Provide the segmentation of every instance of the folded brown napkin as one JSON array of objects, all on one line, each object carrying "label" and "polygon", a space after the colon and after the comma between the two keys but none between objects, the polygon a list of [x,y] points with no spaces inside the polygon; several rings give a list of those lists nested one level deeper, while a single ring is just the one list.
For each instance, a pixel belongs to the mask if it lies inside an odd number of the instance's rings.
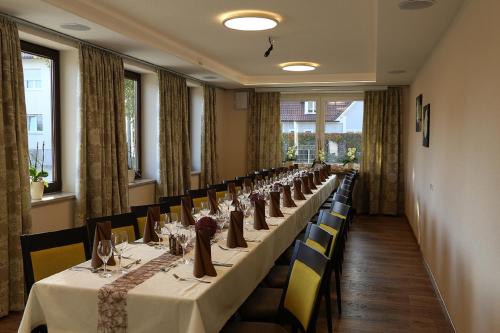
[{"label": "folded brown napkin", "polygon": [[314,174],[313,172],[314,177],[314,181],[316,185],[321,185],[320,171],[318,170],[314,170]]},{"label": "folded brown napkin", "polygon": [[214,189],[208,189],[207,192],[208,201],[210,209],[210,213],[211,215],[215,215],[219,210],[217,199],[216,190]]},{"label": "folded brown napkin", "polygon": [[309,187],[309,178],[306,174],[305,176],[301,176],[302,182],[302,192],[305,194],[312,194],[312,192]]},{"label": "folded brown napkin", "polygon": [[[97,268],[102,267],[103,263],[97,253],[97,249],[98,247],[99,241],[104,240],[111,240],[111,236],[112,228],[110,220],[103,222],[97,222],[94,236],[94,240],[93,244],[91,264],[92,268]],[[112,265],[110,266],[116,265],[113,254],[108,260],[107,265]]]},{"label": "folded brown napkin", "polygon": [[265,229],[269,229],[265,219],[265,200],[261,199],[257,199],[254,203],[255,207],[254,214],[254,229],[257,230]]},{"label": "folded brown napkin", "polygon": [[238,201],[237,196],[235,183],[232,182],[227,184],[227,188],[228,192],[231,196],[232,200],[232,204],[236,206],[237,206],[239,202]]},{"label": "folded brown napkin", "polygon": [[317,188],[314,181],[314,175],[315,174],[311,173],[306,174],[308,175],[309,182],[309,186],[311,190],[313,189],[317,189]]},{"label": "folded brown napkin", "polygon": [[227,237],[227,245],[229,248],[242,247],[247,247],[247,244],[244,238],[243,233],[243,211],[232,211],[230,214],[230,219],[228,232]]},{"label": "folded brown napkin", "polygon": [[296,205],[291,196],[291,190],[290,185],[283,185],[283,206],[286,207],[296,207]]},{"label": "folded brown napkin", "polygon": [[196,278],[200,278],[206,275],[211,276],[218,276],[213,265],[211,257],[211,253],[210,238],[209,231],[204,229],[196,229],[196,239],[195,246],[194,263],[193,274]]},{"label": "folded brown napkin", "polygon": [[244,178],[244,186],[250,189],[251,191],[252,189],[252,180],[249,178]]},{"label": "folded brown napkin", "polygon": [[289,165],[288,168],[288,170],[294,170],[294,165]]},{"label": "folded brown napkin", "polygon": [[323,167],[321,167],[319,171],[320,173],[320,178],[321,182],[324,182],[326,179],[325,172],[325,168]]},{"label": "folded brown napkin", "polygon": [[185,196],[181,198],[181,222],[183,226],[195,225],[195,222],[192,215],[192,202],[190,197],[189,196]]},{"label": "folded brown napkin", "polygon": [[283,217],[283,214],[280,209],[280,192],[276,191],[272,191],[271,193],[270,191],[270,203],[269,216],[272,217]]},{"label": "folded brown napkin", "polygon": [[295,178],[293,181],[294,185],[294,189],[293,198],[295,200],[305,200],[305,198],[301,190],[302,184],[301,180],[299,178]]},{"label": "folded brown napkin", "polygon": [[158,206],[150,206],[149,208],[148,206],[147,217],[146,222],[144,227],[143,240],[144,243],[154,242],[158,242],[160,240],[154,230],[155,222],[160,221],[160,207]]}]

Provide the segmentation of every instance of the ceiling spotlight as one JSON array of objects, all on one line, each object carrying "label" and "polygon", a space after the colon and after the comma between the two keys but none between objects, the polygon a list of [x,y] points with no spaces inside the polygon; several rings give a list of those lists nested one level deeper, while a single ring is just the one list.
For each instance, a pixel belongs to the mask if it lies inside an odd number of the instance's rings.
[{"label": "ceiling spotlight", "polygon": [[62,24],[59,26],[63,29],[77,31],[87,31],[91,29],[91,28],[85,25],[77,23],[65,23],[67,24]]},{"label": "ceiling spotlight", "polygon": [[268,57],[273,49],[274,44],[274,40],[270,39],[272,38],[270,36],[268,39],[270,45],[269,47],[264,54],[264,57]]},{"label": "ceiling spotlight", "polygon": [[401,0],[399,4],[399,8],[403,10],[415,10],[424,9],[433,6],[436,2],[436,0]]},{"label": "ceiling spotlight", "polygon": [[220,18],[224,26],[230,29],[236,30],[249,31],[259,31],[271,29],[276,27],[279,23],[281,18],[277,15],[273,13],[261,11],[237,11],[221,15]]},{"label": "ceiling spotlight", "polygon": [[311,71],[316,70],[316,68],[320,65],[316,63],[306,62],[290,62],[288,63],[279,64],[282,69],[282,70],[296,72]]}]

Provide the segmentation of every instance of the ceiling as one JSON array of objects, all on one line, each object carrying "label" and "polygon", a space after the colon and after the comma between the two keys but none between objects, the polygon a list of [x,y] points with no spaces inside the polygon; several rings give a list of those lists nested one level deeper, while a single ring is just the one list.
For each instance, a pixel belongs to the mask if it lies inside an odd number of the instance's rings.
[{"label": "ceiling", "polygon": [[[287,0],[235,0],[227,1],[205,0],[44,0],[1,0],[0,11],[37,24],[194,77],[226,88],[293,86],[327,86],[373,84],[409,84],[458,11],[463,0],[439,0],[432,8],[416,11],[401,11],[398,7],[399,0]],[[245,32],[226,29],[221,23],[221,14],[236,10],[264,10],[279,14],[283,18],[277,29],[257,32]],[[291,61],[309,61],[321,64],[315,72],[291,73],[282,71],[278,64]],[[59,28],[63,23],[80,23],[91,27],[91,31],[77,32]],[[263,55],[268,46],[268,35],[275,39],[275,48],[267,59]],[[395,74],[389,72],[402,70],[406,72]]]}]

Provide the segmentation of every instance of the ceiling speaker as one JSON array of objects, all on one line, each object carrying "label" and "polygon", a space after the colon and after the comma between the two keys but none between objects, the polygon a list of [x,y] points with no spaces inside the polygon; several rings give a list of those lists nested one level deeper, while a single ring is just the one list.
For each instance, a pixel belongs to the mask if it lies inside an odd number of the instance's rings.
[{"label": "ceiling speaker", "polygon": [[248,92],[246,91],[241,91],[239,92],[235,92],[235,109],[239,111],[242,111],[247,110],[248,106]]},{"label": "ceiling speaker", "polygon": [[403,10],[417,10],[426,8],[430,7],[436,3],[436,0],[401,0],[399,4],[399,8]]}]

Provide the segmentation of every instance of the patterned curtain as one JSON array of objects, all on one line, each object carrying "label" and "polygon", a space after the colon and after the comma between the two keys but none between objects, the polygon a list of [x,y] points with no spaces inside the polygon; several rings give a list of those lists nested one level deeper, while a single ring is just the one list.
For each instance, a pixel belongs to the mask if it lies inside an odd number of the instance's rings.
[{"label": "patterned curtain", "polygon": [[404,208],[403,129],[403,88],[395,87],[384,91],[378,91],[366,92],[364,104],[363,137],[361,170],[360,181],[361,185],[359,193],[361,200],[358,206],[360,213],[397,215],[403,213]]},{"label": "patterned curtain", "polygon": [[216,134],[216,89],[213,87],[204,85],[204,108],[202,141],[200,186],[202,188],[208,185],[217,183],[219,180],[217,166]]},{"label": "patterned curtain", "polygon": [[80,56],[81,99],[80,124],[81,128],[80,141],[79,181],[77,191],[77,208],[75,224],[80,226],[88,218],[118,214],[128,211],[128,166],[125,122],[124,89],[124,70],[122,58],[90,46],[81,44],[79,48]]},{"label": "patterned curtain", "polygon": [[262,93],[255,93],[251,94],[251,103],[249,115],[248,153],[248,171],[281,166],[282,160],[281,141],[280,104],[280,94],[276,92],[264,92]]},{"label": "patterned curtain", "polygon": [[184,194],[186,190],[190,188],[190,175],[191,171],[190,150],[189,121],[188,94],[188,89],[185,78],[160,70],[159,75],[160,117],[160,147],[160,174],[159,193],[163,196],[171,196]]},{"label": "patterned curtain", "polygon": [[31,220],[30,211],[31,205],[29,175],[28,171],[29,163],[28,140],[24,91],[23,71],[20,44],[17,27],[14,23],[7,19],[0,17],[0,114],[0,242],[0,317],[8,314],[9,310],[18,311],[24,308],[24,287],[22,259],[20,244],[20,235],[29,232],[31,227]]}]

